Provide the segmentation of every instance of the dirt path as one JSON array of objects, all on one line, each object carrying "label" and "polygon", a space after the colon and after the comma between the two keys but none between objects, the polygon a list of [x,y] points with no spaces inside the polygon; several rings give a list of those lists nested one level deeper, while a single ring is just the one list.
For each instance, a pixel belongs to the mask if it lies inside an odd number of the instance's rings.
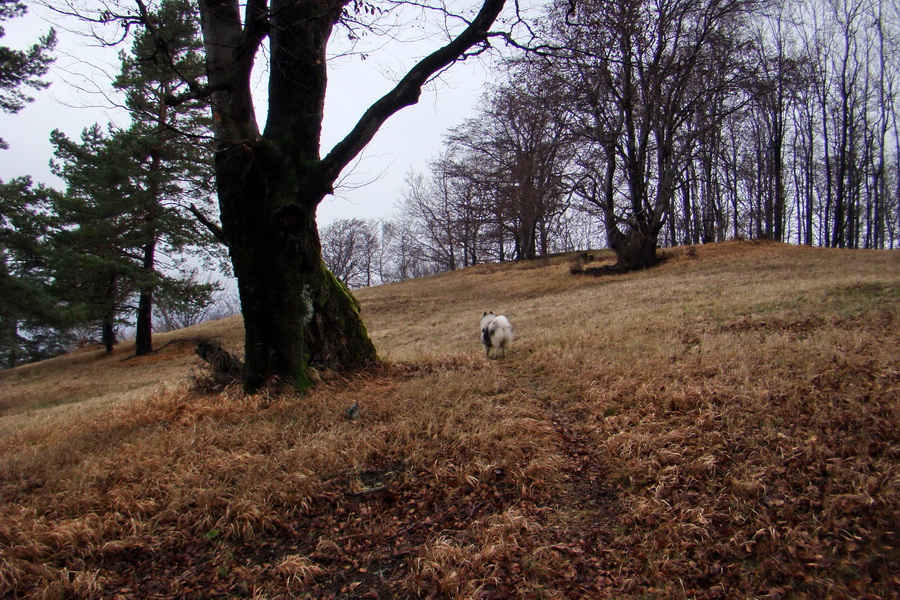
[{"label": "dirt path", "polygon": [[593,598],[614,597],[623,584],[618,579],[613,562],[609,560],[611,536],[609,532],[616,526],[616,517],[619,512],[619,492],[615,483],[610,480],[602,450],[589,435],[590,424],[578,406],[580,400],[576,392],[569,391],[545,369],[528,364],[526,358],[516,357],[502,365],[503,373],[515,386],[531,395],[557,434],[558,451],[564,459],[565,483],[544,523],[552,543],[551,548],[561,554],[569,564],[564,580],[556,583],[568,598]]}]

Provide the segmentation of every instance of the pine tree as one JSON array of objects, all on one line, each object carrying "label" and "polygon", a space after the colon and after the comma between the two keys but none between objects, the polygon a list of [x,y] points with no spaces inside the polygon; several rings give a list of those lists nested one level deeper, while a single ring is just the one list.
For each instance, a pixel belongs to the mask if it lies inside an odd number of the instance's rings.
[{"label": "pine tree", "polygon": [[[152,352],[152,333],[154,292],[165,277],[159,272],[157,255],[162,243],[169,254],[180,253],[189,246],[215,249],[216,245],[186,207],[209,200],[210,191],[206,185],[212,174],[211,153],[208,143],[210,124],[207,105],[196,101],[182,103],[175,107],[167,106],[166,99],[184,92],[187,87],[186,81],[196,81],[203,76],[205,68],[202,44],[198,37],[199,23],[190,3],[184,0],[164,0],[157,12],[147,15],[144,28],[136,37],[129,55],[122,54],[122,70],[114,85],[126,92],[126,104],[132,114],[132,124],[127,133],[135,156],[139,158],[141,199],[134,211],[141,221],[137,234],[142,238],[140,264],[141,273],[136,283],[139,294],[136,325],[136,355]],[[210,295],[198,286],[168,282],[168,297],[172,297],[174,289],[188,295]],[[175,301],[191,301],[184,298]]]},{"label": "pine tree", "polygon": [[[60,349],[59,337],[46,325],[57,321],[56,301],[49,292],[44,256],[44,248],[49,221],[46,211],[46,189],[33,187],[30,178],[22,177],[5,183],[0,180],[0,362],[11,368],[21,361],[52,354]],[[41,89],[50,84],[42,80],[53,60],[50,54],[57,43],[55,33],[52,29],[27,50],[21,51],[0,45],[0,111],[15,114],[34,99],[25,94],[22,87]],[[0,23],[26,14],[26,6],[16,0],[0,0]],[[0,137],[0,149],[7,149],[9,145]],[[0,38],[5,37],[5,29],[0,25]]]},{"label": "pine tree", "polygon": [[[5,46],[0,46],[0,110],[13,114],[19,111],[32,99],[21,90],[23,86],[41,90],[50,84],[40,79],[48,70],[53,59],[50,55],[56,44],[56,32],[52,29],[26,51],[13,50]],[[27,11],[25,5],[15,0],[0,0],[0,22],[24,15]],[[0,138],[0,149],[8,149],[8,144]],[[0,25],[0,38],[5,37],[5,29]]]},{"label": "pine tree", "polygon": [[180,252],[191,244],[206,243],[194,222],[154,199],[155,189],[168,189],[169,183],[164,178],[156,185],[148,185],[148,152],[141,139],[130,130],[111,129],[105,133],[98,124],[83,131],[80,141],[72,141],[59,131],[54,131],[50,139],[55,146],[54,172],[68,183],[66,192],[53,195],[53,212],[57,215],[58,225],[54,234],[53,280],[56,293],[80,308],[86,325],[99,327],[106,351],[112,352],[117,329],[124,324],[126,315],[141,312],[148,292],[161,286],[190,296],[209,297],[209,284],[186,284],[159,268],[158,244],[164,240],[166,254]]},{"label": "pine tree", "polygon": [[68,342],[64,327],[67,313],[52,292],[50,281],[48,235],[54,219],[48,212],[48,191],[41,187],[33,188],[30,178],[22,177],[0,185],[0,364],[11,369],[20,363],[48,357],[60,353]]},{"label": "pine tree", "polygon": [[140,245],[139,220],[134,208],[142,193],[135,183],[137,162],[130,153],[129,140],[121,131],[104,132],[97,124],[83,131],[80,142],[73,141],[57,130],[50,135],[55,148],[54,173],[67,182],[67,192],[53,195],[53,209],[58,219],[58,228],[54,235],[54,255],[53,268],[56,293],[81,307],[85,323],[99,325],[103,344],[108,352],[112,352],[117,327],[122,324],[119,316],[127,309],[127,302],[135,290],[140,274],[137,258]]}]

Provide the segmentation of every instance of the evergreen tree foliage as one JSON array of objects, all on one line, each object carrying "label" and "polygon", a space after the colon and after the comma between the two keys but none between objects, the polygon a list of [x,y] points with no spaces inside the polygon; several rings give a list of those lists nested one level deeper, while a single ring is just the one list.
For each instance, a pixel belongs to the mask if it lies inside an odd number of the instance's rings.
[{"label": "evergreen tree foliage", "polygon": [[194,222],[176,208],[157,200],[154,191],[175,185],[165,179],[148,186],[149,158],[141,138],[129,130],[103,130],[98,124],[83,131],[80,141],[72,141],[59,131],[52,133],[55,150],[54,172],[68,183],[66,193],[53,195],[53,206],[59,225],[54,234],[53,282],[57,294],[80,306],[88,327],[99,329],[106,351],[112,351],[117,329],[126,324],[126,316],[140,311],[143,298],[162,285],[166,290],[164,297],[180,303],[210,298],[211,285],[183,281],[174,257],[167,262],[174,269],[164,270],[159,265],[162,256],[171,257],[196,245],[211,243]]},{"label": "evergreen tree foliage", "polygon": [[62,351],[68,340],[57,328],[65,322],[67,314],[51,290],[48,263],[48,233],[54,221],[48,210],[48,191],[41,187],[34,188],[30,178],[24,177],[0,184],[0,365],[11,368],[20,363],[49,357]]},{"label": "evergreen tree foliage", "polygon": [[[34,99],[24,93],[22,88],[43,89],[50,84],[39,78],[45,75],[54,59],[50,55],[56,44],[56,32],[52,29],[27,50],[21,51],[0,45],[0,110],[9,113],[16,113]],[[17,0],[0,0],[0,22],[24,15],[27,11],[25,5]],[[0,148],[8,148],[8,144],[0,138]],[[5,37],[5,29],[0,25],[0,38]]]},{"label": "evergreen tree foliage", "polygon": [[217,298],[223,292],[220,285],[201,276],[196,270],[181,278],[167,278],[161,281],[154,294],[154,331],[165,332],[192,326],[200,323],[207,319],[216,317],[211,315]]},{"label": "evergreen tree foliage", "polygon": [[73,141],[57,130],[51,134],[56,158],[52,165],[54,172],[67,183],[66,193],[54,195],[54,210],[61,225],[54,235],[54,285],[58,294],[82,306],[86,324],[100,328],[106,351],[112,351],[117,327],[123,324],[119,315],[126,310],[128,301],[140,282],[138,255],[141,239],[140,231],[141,219],[135,212],[135,203],[142,193],[135,180],[137,164],[130,152],[130,139],[122,132],[105,132],[97,124],[83,131],[80,141]]}]

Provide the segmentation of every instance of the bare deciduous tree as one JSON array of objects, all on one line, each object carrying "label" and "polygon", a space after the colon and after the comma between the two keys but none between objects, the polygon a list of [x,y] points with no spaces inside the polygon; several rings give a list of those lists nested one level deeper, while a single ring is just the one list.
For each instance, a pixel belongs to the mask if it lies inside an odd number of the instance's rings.
[{"label": "bare deciduous tree", "polygon": [[742,64],[747,46],[743,28],[751,11],[762,3],[755,0],[672,0],[656,1],[592,0],[572,6],[562,2],[551,16],[552,51],[540,60],[549,60],[562,75],[559,81],[566,86],[572,108],[578,112],[577,131],[588,144],[579,161],[584,170],[575,188],[583,198],[603,210],[610,246],[617,252],[617,270],[644,268],[657,262],[658,235],[671,212],[674,195],[685,182],[685,169],[694,155],[696,144],[711,126],[736,108],[745,74]]},{"label": "bare deciduous tree", "polygon": [[505,257],[504,238],[511,237],[514,260],[528,259],[547,254],[559,219],[568,207],[565,177],[571,158],[571,146],[567,144],[566,109],[553,89],[543,85],[541,79],[526,76],[528,65],[520,65],[515,72],[518,83],[500,87],[489,96],[487,107],[475,118],[454,129],[449,137],[449,145],[454,155],[464,157],[455,164],[454,173],[478,185],[478,189],[484,196],[483,204],[490,207],[500,246],[500,260]]},{"label": "bare deciduous tree", "polygon": [[342,282],[349,287],[364,287],[372,285],[375,281],[377,261],[380,250],[380,240],[376,221],[357,219],[339,219],[322,229],[321,236],[323,260],[330,271]]}]

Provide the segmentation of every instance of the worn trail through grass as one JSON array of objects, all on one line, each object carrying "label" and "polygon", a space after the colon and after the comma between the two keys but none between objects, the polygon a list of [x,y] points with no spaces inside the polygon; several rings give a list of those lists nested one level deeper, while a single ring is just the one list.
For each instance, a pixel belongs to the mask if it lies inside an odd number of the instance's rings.
[{"label": "worn trail through grass", "polygon": [[605,457],[587,431],[589,415],[578,408],[580,400],[577,393],[553,378],[553,371],[532,363],[531,356],[525,352],[517,352],[499,369],[522,393],[531,397],[555,433],[555,446],[562,459],[560,467],[563,476],[553,501],[539,520],[547,530],[545,543],[569,565],[563,575],[565,597],[597,597],[604,593],[613,593],[617,587],[615,565],[606,559],[609,551],[609,531],[614,530],[617,514],[620,510],[617,487],[610,479],[610,470]]}]

